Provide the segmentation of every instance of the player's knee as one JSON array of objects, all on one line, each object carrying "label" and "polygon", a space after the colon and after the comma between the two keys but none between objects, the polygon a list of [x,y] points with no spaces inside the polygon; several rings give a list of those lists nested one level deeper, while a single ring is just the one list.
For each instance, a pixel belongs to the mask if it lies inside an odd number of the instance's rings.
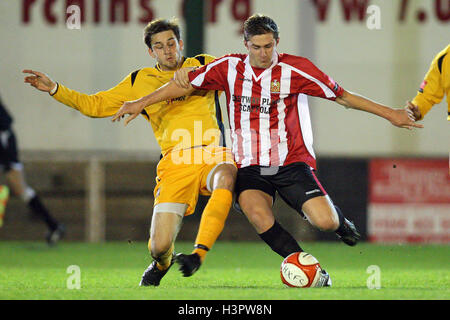
[{"label": "player's knee", "polygon": [[218,188],[226,189],[231,190],[233,189],[235,181],[235,176],[234,176],[231,174],[223,174],[219,179],[218,184]]},{"label": "player's knee", "polygon": [[218,188],[223,189],[233,190],[236,178],[237,169],[233,166],[230,165],[225,168],[221,169],[219,174],[215,182],[215,187],[214,189]]},{"label": "player's knee", "polygon": [[339,223],[337,218],[336,220],[333,216],[329,215],[324,215],[320,217],[315,219],[314,224],[316,227],[322,231],[327,232],[332,232],[336,230],[339,226]]},{"label": "player's knee", "polygon": [[151,255],[154,259],[158,259],[170,250],[172,243],[168,241],[163,241],[165,242],[159,241],[152,241],[151,244],[150,250]]}]

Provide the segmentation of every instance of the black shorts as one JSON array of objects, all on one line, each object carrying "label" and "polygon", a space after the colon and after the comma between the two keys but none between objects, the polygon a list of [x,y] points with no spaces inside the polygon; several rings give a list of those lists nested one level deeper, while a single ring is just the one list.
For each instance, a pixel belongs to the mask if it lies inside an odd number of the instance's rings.
[{"label": "black shorts", "polygon": [[274,203],[276,193],[291,207],[299,213],[303,215],[301,208],[306,201],[319,196],[323,196],[327,194],[316,177],[312,168],[304,163],[300,162],[290,164],[286,166],[278,167],[271,167],[251,166],[238,169],[235,191],[236,195],[236,202],[241,192],[251,189],[260,190],[272,196]]},{"label": "black shorts", "polygon": [[16,138],[14,132],[10,129],[8,130],[0,131],[0,167],[4,172],[8,172],[12,169],[18,169],[22,166],[20,162],[18,157],[17,146]]}]

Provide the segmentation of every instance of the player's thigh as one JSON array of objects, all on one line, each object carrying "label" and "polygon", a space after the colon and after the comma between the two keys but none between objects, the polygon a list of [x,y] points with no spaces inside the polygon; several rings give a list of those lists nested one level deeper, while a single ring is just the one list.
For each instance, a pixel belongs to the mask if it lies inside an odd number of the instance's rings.
[{"label": "player's thigh", "polygon": [[295,163],[282,168],[275,178],[274,183],[280,196],[286,203],[308,219],[312,225],[322,230],[327,231],[335,230],[338,226],[338,217],[331,200],[317,178],[314,172],[309,166],[304,163]]},{"label": "player's thigh", "polygon": [[166,203],[175,203],[189,205],[186,211],[186,215],[190,215],[195,211],[195,207],[197,202],[200,188],[200,182],[201,176],[197,166],[193,164],[175,164],[169,159],[162,159],[158,165],[156,182],[157,181],[154,191],[154,210],[163,211],[160,207],[164,207]]},{"label": "player's thigh", "polygon": [[258,233],[262,233],[272,226],[275,220],[273,215],[272,208],[276,191],[270,182],[269,179],[261,174],[261,167],[257,166],[248,166],[250,167],[239,168],[238,170],[235,189],[236,199],[236,203],[239,208],[246,216],[249,221],[254,227]]},{"label": "player's thigh", "polygon": [[322,187],[320,183],[315,176],[311,168],[304,163],[296,163],[283,167],[282,167],[277,174],[273,177],[272,182],[281,198],[291,207],[296,210],[299,214],[304,215],[303,206],[308,201],[315,198],[326,195],[326,191]]},{"label": "player's thigh", "polygon": [[303,212],[312,225],[324,231],[335,231],[339,226],[339,219],[335,208],[331,200],[328,195],[324,195],[326,196],[321,196],[310,199],[303,204],[302,209]]},{"label": "player's thigh", "polygon": [[14,195],[19,196],[23,195],[27,188],[27,187],[23,173],[23,170],[20,163],[10,164],[12,163],[10,163],[5,175],[7,183],[11,190]]},{"label": "player's thigh", "polygon": [[266,231],[273,226],[275,220],[272,209],[273,202],[273,198],[271,195],[260,190],[252,189],[246,189],[239,194],[238,201],[241,209],[244,213],[250,222],[258,233],[262,233]]}]

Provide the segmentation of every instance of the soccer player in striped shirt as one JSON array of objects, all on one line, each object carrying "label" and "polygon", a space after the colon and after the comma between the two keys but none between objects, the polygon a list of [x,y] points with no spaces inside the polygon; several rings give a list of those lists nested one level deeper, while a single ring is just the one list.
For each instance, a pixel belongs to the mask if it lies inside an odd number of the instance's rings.
[{"label": "soccer player in striped shirt", "polygon": [[125,103],[113,118],[113,122],[128,114],[125,124],[134,119],[146,106],[199,89],[224,91],[226,95],[233,153],[239,169],[235,190],[238,204],[261,238],[277,253],[283,257],[302,250],[296,241],[275,219],[272,208],[276,192],[293,208],[308,219],[310,223],[321,230],[334,232],[347,244],[352,246],[356,244],[360,236],[355,227],[332,202],[315,176],[316,160],[312,145],[312,134],[307,95],[333,100],[346,107],[369,112],[384,118],[396,126],[403,128],[423,127],[414,122],[405,109],[393,109],[347,91],[341,87],[306,58],[277,52],[276,48],[279,41],[278,27],[270,17],[256,14],[249,18],[244,25],[244,42],[249,54],[230,54],[217,59],[208,65],[192,70],[182,69],[176,73],[175,80],[143,98]]}]

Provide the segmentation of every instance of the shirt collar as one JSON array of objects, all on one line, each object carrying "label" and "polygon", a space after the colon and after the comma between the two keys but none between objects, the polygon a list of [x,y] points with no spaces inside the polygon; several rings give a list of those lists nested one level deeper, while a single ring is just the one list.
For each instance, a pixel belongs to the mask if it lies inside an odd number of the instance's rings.
[{"label": "shirt collar", "polygon": [[[160,66],[158,62],[155,66],[155,69],[159,71],[160,72],[166,72],[168,71],[163,71]],[[186,60],[186,57],[183,56],[182,59],[181,67],[182,67]]]}]

